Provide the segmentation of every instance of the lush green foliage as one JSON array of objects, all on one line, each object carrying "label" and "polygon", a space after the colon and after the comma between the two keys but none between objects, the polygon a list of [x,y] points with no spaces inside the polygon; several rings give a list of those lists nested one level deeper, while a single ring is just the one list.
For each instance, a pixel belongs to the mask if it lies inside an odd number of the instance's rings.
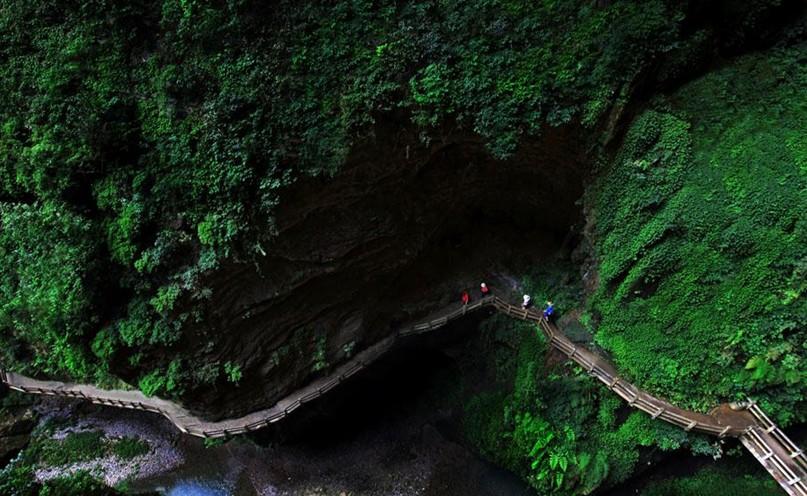
[{"label": "lush green foliage", "polygon": [[[242,364],[226,360],[201,364],[182,346],[185,326],[205,319],[198,303],[212,295],[201,277],[228,259],[259,258],[275,229],[273,218],[281,190],[303,177],[336,175],[352,149],[376,138],[376,123],[386,121],[419,134],[425,147],[449,128],[480,135],[495,158],[506,157],[547,125],[569,125],[600,133],[613,106],[626,107],[633,88],[653,79],[673,83],[709,61],[717,48],[739,50],[756,38],[780,0],[737,2],[668,0],[594,2],[587,0],[258,1],[90,0],[79,2],[6,0],[0,12],[0,264],[0,360],[16,369],[100,381],[124,369],[146,394],[179,394],[190,385],[242,381]],[[803,421],[805,372],[805,177],[807,169],[804,45],[748,57],[655,101],[634,120],[613,163],[606,164],[587,201],[595,212],[600,284],[584,319],[622,370],[640,384],[686,406],[701,407],[752,393],[784,423]],[[622,418],[618,401],[575,370],[544,365],[546,346],[535,329],[499,323],[489,331],[499,390],[477,395],[468,406],[468,434],[487,456],[515,470],[539,490],[586,493],[629,476],[643,447],[712,449],[702,440],[634,413]],[[111,449],[120,456],[136,456],[148,448],[131,439],[111,443],[86,433],[26,449],[28,459],[60,462]],[[527,284],[538,302],[551,297],[562,311],[576,304],[577,290],[558,293],[555,276],[537,273]],[[34,494],[29,464],[21,463],[0,472],[0,492],[12,482]],[[325,367],[325,336],[316,336],[315,372]],[[788,39],[804,39],[804,28],[789,31]],[[65,484],[92,485],[82,475]]]},{"label": "lush green foliage", "polygon": [[[86,351],[74,344],[99,322],[85,320],[92,312],[89,290],[83,278],[92,268],[91,224],[72,212],[61,202],[47,201],[35,204],[0,203],[0,256],[5,268],[0,274],[0,329],[15,329],[19,337],[35,350],[31,366],[49,372],[72,371],[83,376],[90,375]],[[18,349],[3,347],[2,356],[7,359]]]},{"label": "lush green foliage", "polygon": [[755,397],[784,424],[805,420],[807,298],[803,298],[807,279],[807,152],[804,137],[807,132],[807,99],[803,96],[807,73],[803,61],[805,44],[748,57],[689,84],[667,98],[660,98],[637,118],[629,130],[622,148],[589,198],[597,214],[597,250],[599,254],[599,289],[590,304],[599,344],[612,352],[619,369],[639,384],[685,406],[707,408],[719,401]]},{"label": "lush green foliage", "polygon": [[39,466],[56,467],[79,462],[93,460],[111,454],[122,459],[128,459],[147,454],[150,448],[144,441],[134,438],[109,439],[98,431],[86,431],[71,433],[59,440],[51,439],[52,427],[46,425],[35,430],[31,442],[16,459],[0,471],[0,494],[19,496],[70,496],[78,494],[90,496],[112,495],[118,493],[86,471],[79,471],[50,480],[42,484],[36,482],[33,471]]},{"label": "lush green foliage", "polygon": [[728,494],[735,496],[774,496],[781,495],[782,490],[775,481],[764,472],[758,475],[751,475],[746,472],[711,467],[701,470],[691,477],[679,477],[652,483],[646,489],[642,491],[641,496],[688,496],[692,495],[705,496],[722,496]]},{"label": "lush green foliage", "polygon": [[625,417],[622,402],[573,365],[546,366],[547,349],[545,339],[537,328],[496,317],[485,328],[490,359],[499,375],[496,384],[491,386],[492,391],[475,395],[466,406],[465,429],[469,438],[486,457],[520,475],[541,494],[556,492],[563,494],[588,494],[600,487],[614,484],[629,478],[639,460],[641,447],[657,447],[665,451],[687,446],[699,453],[712,453],[716,450],[705,438],[690,435],[672,426],[654,421],[647,415],[634,411]]},{"label": "lush green foliage", "polygon": [[[669,55],[668,73],[702,55],[713,37],[707,27],[693,35],[679,30],[689,6],[684,0],[616,1],[601,9],[592,1],[460,0],[300,2],[138,0],[134,2],[91,0],[80,2],[7,0],[0,12],[0,197],[1,208],[0,264],[22,268],[19,274],[4,274],[0,288],[0,326],[5,364],[87,379],[126,369],[148,393],[175,394],[191,383],[238,380],[232,369],[192,367],[193,357],[161,350],[178,345],[188,324],[204,319],[198,303],[211,295],[200,278],[227,257],[258,258],[274,229],[272,217],[281,189],[303,176],[335,174],[355,144],[372,139],[377,119],[405,120],[428,142],[446,124],[482,135],[495,157],[512,154],[522,136],[537,134],[544,125],[578,122],[593,126],[659,56]],[[741,35],[756,28],[749,20],[763,16],[778,1],[763,1],[728,20]]]},{"label": "lush green foliage", "polygon": [[[496,317],[485,324],[483,330],[484,347],[478,354],[485,356],[496,381],[480,393],[473,396],[466,406],[465,430],[469,438],[485,456],[519,474],[540,493],[587,494],[599,488],[621,482],[630,476],[639,460],[642,447],[652,447],[668,452],[685,446],[694,452],[713,454],[716,450],[705,437],[689,434],[671,425],[654,421],[646,414],[628,409],[621,400],[570,362],[554,363],[542,333],[533,326],[515,322],[505,317]],[[563,276],[575,268],[556,263],[551,271],[539,271],[526,277],[523,286],[527,292],[543,299],[552,298],[561,312],[581,305],[581,289],[562,281],[576,279]]]}]

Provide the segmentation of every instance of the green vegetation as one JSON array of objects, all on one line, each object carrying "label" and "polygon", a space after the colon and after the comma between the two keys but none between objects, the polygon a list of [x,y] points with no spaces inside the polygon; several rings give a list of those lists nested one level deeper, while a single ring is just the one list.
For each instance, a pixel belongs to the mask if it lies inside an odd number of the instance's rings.
[{"label": "green vegetation", "polygon": [[10,352],[17,351],[23,340],[34,352],[32,366],[53,373],[65,366],[83,377],[91,374],[86,350],[76,344],[92,329],[93,320],[84,320],[84,316],[91,313],[88,291],[81,277],[93,268],[90,226],[60,202],[48,201],[40,204],[0,203],[0,253],[4,266],[17,268],[0,272],[0,327],[7,330],[16,329],[19,341],[12,341]]},{"label": "green vegetation", "polygon": [[[466,406],[465,430],[468,437],[484,456],[521,476],[540,494],[589,494],[599,488],[610,486],[628,479],[640,459],[643,448],[654,447],[667,452],[686,446],[697,454],[714,454],[716,449],[707,438],[687,433],[671,425],[654,421],[643,413],[627,409],[621,400],[588,376],[578,367],[564,360],[554,365],[544,337],[540,330],[531,325],[516,322],[498,315],[484,324],[482,349],[476,352],[485,357],[496,380],[471,398]],[[564,272],[572,268],[563,266],[551,272],[540,272],[525,278],[525,287],[529,293],[544,297],[553,297],[559,308],[573,308],[580,300],[580,289],[562,283]]]},{"label": "green vegetation", "polygon": [[327,362],[325,357],[326,345],[326,336],[323,334],[315,337],[314,340],[314,354],[313,358],[312,371],[315,372],[325,369],[327,366]]},{"label": "green vegetation", "polygon": [[[619,135],[622,113],[626,132],[614,153],[602,154],[587,196],[599,282],[581,320],[623,373],[639,385],[683,406],[699,409],[752,394],[783,426],[805,421],[807,235],[806,48],[804,18],[776,35],[779,45],[764,45],[795,12],[787,1],[583,0],[258,1],[138,0],[131,2],[6,0],[0,16],[0,265],[0,363],[21,372],[104,383],[122,375],[148,395],[180,395],[199,385],[241,384],[247,365],[225,355],[201,364],[198,351],[216,350],[217,328],[200,340],[197,331],[207,325],[205,303],[213,295],[204,278],[230,261],[257,262],[276,232],[274,216],[283,190],[305,178],[336,176],[348,156],[365,144],[389,139],[376,124],[391,123],[429,147],[448,132],[481,137],[493,159],[505,159],[548,126],[568,126],[586,142]],[[466,406],[467,435],[487,457],[515,471],[541,492],[587,493],[628,478],[645,449],[714,451],[704,439],[620,409],[621,402],[573,367],[546,364],[547,346],[536,329],[495,319],[485,332],[496,386],[475,393]],[[95,484],[85,473],[39,488],[30,479],[33,464],[85,460],[106,452],[129,458],[146,453],[149,447],[132,439],[111,441],[91,432],[33,444],[17,463],[0,472],[0,492],[53,494]],[[558,273],[530,275],[524,284],[538,302],[552,298],[561,312],[583,305],[579,288],[564,286]],[[302,327],[269,358],[278,367],[284,357],[309,352],[313,373],[325,369],[327,336]],[[654,495],[697,490],[716,483],[708,472],[686,481],[647,489]],[[765,49],[738,59],[720,59],[753,48]],[[694,71],[721,63],[701,77]]]},{"label": "green vegetation", "polygon": [[229,382],[237,384],[241,379],[243,374],[240,366],[236,364],[229,362],[224,363],[224,371],[226,375]]},{"label": "green vegetation", "polygon": [[[781,496],[782,490],[775,481],[764,472],[757,475],[751,475],[740,470],[722,468],[722,463],[715,467],[709,467],[701,470],[692,476],[669,479],[653,483],[641,492],[641,496],[688,496],[692,495],[705,496],[722,496],[728,494],[735,496]],[[761,472],[761,468],[752,465],[743,468],[752,470],[756,469]]]},{"label": "green vegetation", "polygon": [[[586,198],[596,217],[594,240],[599,262],[599,286],[587,303],[588,312],[581,319],[595,335],[597,343],[611,353],[620,371],[642,386],[683,405],[704,410],[724,401],[754,396],[784,425],[805,421],[805,337],[807,301],[803,298],[807,249],[804,213],[807,209],[807,150],[802,146],[807,112],[803,91],[807,75],[801,62],[806,46],[795,45],[744,58],[687,85],[671,95],[655,99],[633,122],[616,157],[599,171],[599,179]],[[536,330],[522,327],[513,338],[512,324],[497,321],[488,332],[494,333],[492,359],[500,379],[494,393],[480,394],[469,403],[467,429],[469,436],[487,457],[521,475],[542,494],[552,491],[581,494],[622,481],[631,474],[644,446],[670,450],[685,447],[698,454],[716,451],[705,438],[689,435],[640,413],[618,413],[621,401],[587,378],[544,365],[545,346]],[[528,291],[540,301],[551,296],[563,311],[580,303],[573,290],[562,285],[559,275],[536,274],[526,279]],[[709,472],[690,479],[656,485],[647,494],[708,494],[725,480]],[[772,484],[738,478],[730,483],[741,494],[764,494]]]},{"label": "green vegetation", "polygon": [[736,13],[713,1],[722,29],[713,32],[710,17],[688,21],[689,3],[683,0],[615,1],[601,8],[591,1],[460,0],[314,2],[237,0],[215,4],[192,1],[78,2],[9,0],[0,11],[0,216],[0,264],[21,269],[0,275],[0,358],[19,371],[102,381],[122,370],[148,394],[178,395],[189,386],[238,379],[220,367],[195,363],[195,352],[179,344],[189,326],[205,319],[201,304],[212,294],[201,278],[228,257],[248,261],[260,256],[274,229],[273,216],[281,189],[304,177],[336,174],[351,148],[374,138],[374,122],[401,116],[426,144],[448,124],[482,136],[494,157],[510,156],[523,138],[538,134],[543,126],[579,123],[594,130],[615,102],[623,103],[644,73],[664,61],[660,78],[674,77],[693,61],[709,59],[712,47],[741,46],[781,3],[777,0],[760,1]]},{"label": "green vegetation", "polygon": [[150,450],[148,443],[136,437],[109,438],[99,431],[72,432],[60,439],[53,439],[53,434],[56,429],[68,425],[63,420],[55,423],[51,421],[35,429],[29,444],[16,459],[0,471],[0,494],[19,496],[64,496],[80,494],[89,496],[118,494],[90,473],[85,471],[79,471],[40,484],[35,481],[34,472],[38,467],[60,467],[93,460],[112,455],[125,461],[148,454]]},{"label": "green vegetation", "polygon": [[807,79],[803,58],[807,46],[803,44],[749,56],[689,84],[667,98],[658,98],[633,123],[617,156],[590,194],[589,203],[598,213],[595,237],[599,260],[599,288],[589,304],[598,343],[611,352],[620,370],[641,385],[683,406],[705,409],[720,401],[754,397],[784,425],[807,420],[805,412],[807,301],[804,297],[807,278],[807,149],[805,145],[807,106],[803,88]]},{"label": "green vegetation", "polygon": [[28,450],[28,454],[42,464],[49,466],[57,466],[100,458],[111,453],[122,459],[129,459],[149,453],[150,448],[146,442],[138,438],[125,437],[118,439],[109,439],[101,431],[83,431],[69,434],[60,440],[46,438],[32,444]]},{"label": "green vegetation", "polygon": [[95,459],[103,455],[104,449],[104,434],[99,431],[87,431],[68,434],[63,440],[48,440],[36,445],[33,450],[40,462],[48,466],[55,466]]},{"label": "green vegetation", "polygon": [[118,458],[124,460],[134,459],[134,458],[148,454],[151,448],[150,448],[148,443],[138,438],[126,437],[113,441],[111,447],[112,453]]},{"label": "green vegetation", "polygon": [[121,494],[108,487],[89,473],[85,471],[78,471],[72,474],[53,479],[43,484],[39,484],[34,481],[32,470],[30,466],[22,465],[13,465],[0,471],[0,493],[15,496],[73,496],[77,495],[88,496],[112,496]]},{"label": "green vegetation", "polygon": [[228,440],[225,436],[220,438],[204,438],[203,442],[204,448],[213,448],[224,445]]}]

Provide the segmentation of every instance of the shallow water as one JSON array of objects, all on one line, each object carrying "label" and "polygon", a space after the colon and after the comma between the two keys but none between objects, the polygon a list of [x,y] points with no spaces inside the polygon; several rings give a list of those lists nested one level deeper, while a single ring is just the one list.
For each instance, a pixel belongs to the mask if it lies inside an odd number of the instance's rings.
[{"label": "shallow water", "polygon": [[[448,362],[443,355],[418,350],[419,367],[415,370],[405,367],[411,357],[403,356],[345,385],[340,395],[321,400],[316,409],[322,412],[308,417],[304,413],[290,420],[277,432],[259,432],[252,438],[240,437],[223,445],[206,448],[200,439],[178,436],[176,447],[184,454],[185,463],[170,472],[131,483],[129,489],[139,492],[157,491],[162,494],[188,496],[206,495],[263,496],[303,495],[398,496],[526,496],[535,494],[514,475],[482,460],[460,441],[457,420],[451,409],[428,399],[425,391],[442,391],[433,385]],[[370,402],[366,391],[375,391]],[[455,380],[451,373],[443,379]]]},{"label": "shallow water", "polygon": [[205,448],[200,440],[193,438],[181,438],[177,446],[185,457],[184,463],[173,470],[160,474],[135,481],[129,484],[129,491],[136,493],[156,492],[172,496],[224,496],[237,495],[250,496],[261,493],[251,487],[238,487],[245,485],[240,483],[246,472],[246,465],[243,459],[245,455],[249,457],[261,457],[260,448],[249,445],[242,447],[235,454],[229,446]]},{"label": "shallow water", "polygon": [[179,481],[170,488],[157,487],[154,489],[169,496],[229,496],[231,488],[221,486],[212,481]]},{"label": "shallow water", "polygon": [[469,494],[511,496],[528,496],[534,494],[514,475],[483,461],[440,435],[435,427],[423,427],[423,434],[400,437],[379,431],[360,436],[356,441],[327,446],[302,444],[271,448],[259,446],[247,440],[236,440],[222,446],[207,448],[196,438],[181,438],[177,446],[185,456],[185,463],[169,472],[131,482],[128,486],[129,492],[136,494],[155,492],[170,496],[274,496],[300,494],[335,495],[390,495],[457,496]]}]

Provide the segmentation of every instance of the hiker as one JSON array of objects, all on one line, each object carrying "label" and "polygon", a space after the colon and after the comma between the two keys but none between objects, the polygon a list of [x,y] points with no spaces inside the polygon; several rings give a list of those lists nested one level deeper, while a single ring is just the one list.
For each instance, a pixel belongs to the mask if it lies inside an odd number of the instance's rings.
[{"label": "hiker", "polygon": [[480,286],[480,291],[483,297],[489,296],[490,292],[490,290],[486,284],[487,283],[482,282]]},{"label": "hiker", "polygon": [[461,296],[461,300],[463,305],[467,305],[468,304],[470,300],[470,296],[468,292],[466,291],[462,291]]},{"label": "hiker", "polygon": [[546,320],[549,321],[553,315],[554,313],[554,306],[552,301],[546,301],[546,307],[543,311],[543,315]]},{"label": "hiker", "polygon": [[531,298],[528,294],[524,294],[523,297],[522,305],[522,309],[526,309],[531,306]]}]

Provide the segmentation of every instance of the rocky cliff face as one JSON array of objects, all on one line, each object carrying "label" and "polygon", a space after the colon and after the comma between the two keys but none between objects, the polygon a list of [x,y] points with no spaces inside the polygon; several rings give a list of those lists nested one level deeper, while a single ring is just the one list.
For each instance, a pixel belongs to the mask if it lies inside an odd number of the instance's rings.
[{"label": "rocky cliff face", "polygon": [[0,385],[0,467],[4,467],[12,459],[29,443],[31,433],[37,422],[38,416],[34,410],[33,405],[35,398],[28,397],[18,394],[10,395],[8,388]]},{"label": "rocky cliff face", "polygon": [[[391,122],[376,129],[375,138],[356,148],[338,177],[301,183],[283,197],[278,217],[279,235],[258,264],[232,261],[210,276],[206,284],[213,289],[204,324],[193,330],[188,341],[199,345],[198,355],[209,361],[240,363],[244,377],[238,388],[188,392],[185,399],[190,408],[213,417],[233,415],[266,406],[387,335],[398,324],[423,315],[446,302],[463,286],[463,259],[471,265],[503,255],[486,251],[542,236],[561,239],[580,218],[576,201],[581,196],[585,165],[581,154],[586,148],[573,128],[547,129],[540,138],[526,143],[512,159],[498,162],[487,153],[479,139],[451,131],[427,147],[414,134]],[[460,246],[463,233],[482,231],[495,224],[495,239],[475,240],[472,246]],[[469,266],[466,272],[479,274],[485,267]],[[497,243],[509,231],[513,241]]]}]

